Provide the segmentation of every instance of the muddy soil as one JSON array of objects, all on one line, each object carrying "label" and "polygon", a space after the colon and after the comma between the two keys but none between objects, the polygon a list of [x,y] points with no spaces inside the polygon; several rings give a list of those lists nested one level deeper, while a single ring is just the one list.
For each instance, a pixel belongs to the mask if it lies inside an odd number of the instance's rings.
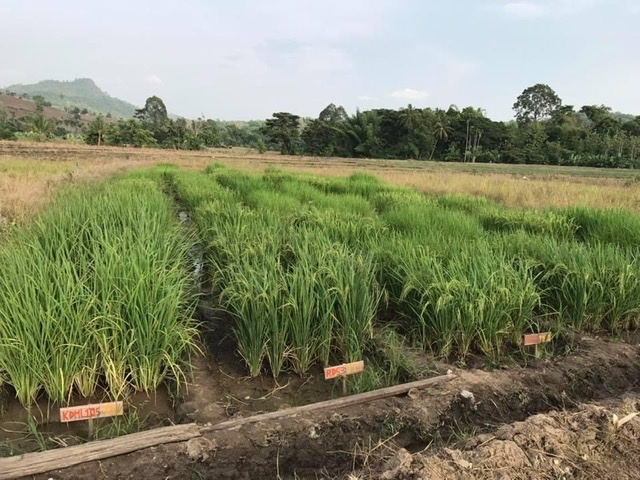
[{"label": "muddy soil", "polygon": [[166,445],[98,462],[85,464],[37,477],[42,479],[133,478],[140,480],[160,478],[180,479],[359,478],[419,479],[432,478],[640,478],[637,474],[640,421],[637,416],[616,430],[612,422],[614,412],[620,419],[639,410],[640,346],[584,337],[573,355],[551,361],[541,361],[527,368],[490,371],[452,369],[458,378],[423,391],[417,398],[397,397],[331,412],[324,412],[248,425],[232,430],[212,432],[185,443]]}]

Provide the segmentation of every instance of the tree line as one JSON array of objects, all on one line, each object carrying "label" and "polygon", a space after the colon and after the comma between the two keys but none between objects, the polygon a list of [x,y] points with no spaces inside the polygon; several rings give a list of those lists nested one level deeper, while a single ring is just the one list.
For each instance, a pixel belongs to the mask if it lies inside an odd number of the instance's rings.
[{"label": "tree line", "polygon": [[640,168],[640,117],[614,113],[609,107],[601,105],[585,105],[578,110],[572,105],[563,105],[561,98],[547,85],[538,84],[524,90],[513,105],[516,120],[509,122],[494,121],[487,117],[481,109],[470,107],[460,109],[453,105],[446,109],[416,108],[411,105],[398,110],[378,109],[358,111],[350,117],[343,108],[332,104],[325,108],[316,119],[306,120],[302,126],[300,117],[286,112],[277,113],[267,121],[263,130],[270,143],[277,145],[283,154],[301,153],[318,156],[477,162],[544,164],[624,168]]},{"label": "tree line", "polygon": [[[164,102],[157,96],[148,98],[143,108],[136,110],[134,118],[116,119],[99,116],[82,128],[84,142],[97,145],[121,145],[195,150],[210,147],[244,146],[261,150],[279,150],[282,154],[363,158],[404,159],[476,162],[544,164],[626,168],[640,168],[640,117],[615,113],[605,105],[585,105],[578,109],[564,103],[549,85],[538,84],[524,90],[513,105],[516,120],[508,122],[491,120],[480,108],[468,107],[460,109],[453,105],[447,109],[417,108],[410,104],[400,109],[375,109],[348,114],[343,107],[330,104],[315,118],[303,118],[290,112],[279,112],[264,121],[238,122],[223,122],[202,118],[191,120],[170,118]],[[39,113],[21,122],[10,118],[0,112],[0,138],[10,138],[18,131],[38,132],[41,136],[64,135],[64,125],[56,125]],[[77,111],[73,118],[79,118]]]}]

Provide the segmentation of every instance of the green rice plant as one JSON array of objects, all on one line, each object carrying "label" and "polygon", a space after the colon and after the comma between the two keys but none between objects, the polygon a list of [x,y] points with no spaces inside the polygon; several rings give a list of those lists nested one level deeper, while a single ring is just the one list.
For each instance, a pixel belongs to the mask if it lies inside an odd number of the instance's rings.
[{"label": "green rice plant", "polygon": [[600,210],[583,207],[576,207],[560,211],[559,214],[564,214],[569,221],[576,225],[576,238],[583,242],[600,242],[627,247],[637,248],[640,243],[640,216],[623,209],[614,209]]},{"label": "green rice plant", "polygon": [[369,216],[373,214],[371,204],[359,194],[346,192],[338,194],[322,191],[305,181],[304,177],[284,173],[277,171],[267,171],[263,177],[266,187],[276,191],[284,195],[295,199],[307,206],[323,210],[331,209],[339,212],[343,212],[355,215]]},{"label": "green rice plant", "polygon": [[290,350],[290,360],[294,370],[300,374],[307,372],[316,360],[325,365],[329,365],[335,325],[334,307],[335,299],[326,270],[327,256],[331,254],[331,241],[320,232],[303,228],[291,233],[288,248],[292,256],[290,260],[291,266],[286,277],[288,293],[287,310],[289,326]]},{"label": "green rice plant", "polygon": [[356,254],[341,246],[335,245],[334,249],[325,257],[325,269],[334,299],[334,316],[336,320],[338,330],[335,336],[338,352],[343,355],[345,361],[350,362],[362,359],[365,345],[373,336],[373,321],[376,316],[381,298],[381,292],[375,278],[375,269],[372,255]]},{"label": "green rice plant", "polygon": [[615,333],[635,325],[640,311],[640,281],[637,261],[627,253],[613,246],[599,244],[583,250],[560,244],[556,251],[553,265],[549,265],[544,278],[550,303],[558,312],[563,321],[567,321],[577,329],[595,331],[604,328]]},{"label": "green rice plant", "polygon": [[309,177],[305,178],[305,181],[322,191],[329,194],[336,194],[340,195],[347,194],[353,194],[368,198],[381,191],[387,190],[389,188],[375,176],[369,174],[357,172],[346,178],[331,178]]},{"label": "green rice plant", "polygon": [[507,236],[505,242],[508,248],[527,262],[532,271],[548,313],[556,314],[561,322],[570,325],[577,330],[597,331],[601,329],[616,332],[636,326],[640,312],[640,282],[637,252],[614,245],[598,243],[578,244],[571,242],[559,242],[550,238],[541,237]]},{"label": "green rice plant", "polygon": [[226,170],[222,170],[211,177],[221,185],[235,192],[240,200],[242,201],[253,192],[266,189],[261,177],[247,174],[242,172]]},{"label": "green rice plant", "polygon": [[[90,356],[94,349],[88,343],[87,330],[91,331],[91,299],[72,263],[68,261],[61,261],[54,264],[35,244],[21,243],[14,249],[0,249],[0,257],[3,267],[0,278],[0,368],[14,387],[18,398],[23,405],[28,406],[34,402],[40,390],[44,389],[55,402],[68,400],[76,378],[83,366],[89,364]],[[88,381],[86,393],[92,394],[96,384]],[[94,379],[98,372],[84,372]],[[27,238],[19,240],[28,242]]]},{"label": "green rice plant", "polygon": [[368,251],[376,245],[389,234],[389,228],[379,219],[375,217],[361,217],[357,214],[343,213],[327,210],[313,215],[309,215],[297,218],[295,222],[299,225],[302,224],[311,225],[326,235],[330,240],[344,245],[356,251]]},{"label": "green rice plant", "polygon": [[389,187],[374,175],[362,172],[355,172],[349,176],[347,180],[348,192],[368,198],[381,191],[387,190]]},{"label": "green rice plant", "polygon": [[403,205],[420,204],[425,202],[426,197],[418,192],[413,190],[399,189],[390,189],[388,190],[377,193],[371,197],[370,201],[376,212],[383,214],[388,212],[393,209]]},{"label": "green rice plant", "polygon": [[221,296],[223,304],[234,318],[234,332],[239,352],[249,369],[251,376],[258,376],[262,369],[264,358],[268,358],[272,373],[277,378],[287,358],[287,326],[286,317],[283,313],[286,301],[282,271],[275,258],[267,256],[259,259],[253,258],[246,258],[238,261],[228,275],[226,284]]},{"label": "green rice plant", "polygon": [[206,166],[203,172],[207,175],[214,175],[224,171],[229,170],[227,166],[219,162],[215,162]]},{"label": "green rice plant", "polygon": [[164,179],[174,191],[181,201],[189,210],[193,210],[205,202],[210,201],[227,202],[229,203],[237,201],[233,192],[223,187],[212,178],[197,172],[189,171],[181,171],[177,172],[170,172],[166,174]]},{"label": "green rice plant", "polygon": [[277,190],[298,200],[304,205],[315,207],[322,208],[325,200],[328,197],[326,193],[322,192],[313,186],[299,179],[289,179],[289,180],[278,183]]},{"label": "green rice plant", "polygon": [[503,353],[504,345],[516,340],[526,328],[539,301],[539,297],[531,278],[526,270],[512,267],[506,259],[482,243],[473,243],[466,249],[457,252],[457,256],[442,261],[423,247],[417,245],[413,248],[407,247],[392,260],[396,264],[391,267],[391,281],[397,286],[389,291],[397,296],[398,286],[403,285],[400,295],[392,299],[404,319],[406,331],[417,343],[439,355],[448,356],[453,353],[464,359],[473,349],[493,358],[499,358]]},{"label": "green rice plant", "polygon": [[171,204],[152,180],[130,179],[64,191],[52,206],[0,248],[0,286],[0,368],[23,405],[30,406],[42,390],[55,402],[68,402],[76,391],[84,396],[92,396],[100,378],[106,379],[112,398],[120,397],[130,388],[152,391],[168,376],[179,385],[184,382],[184,360],[194,348],[195,326],[190,318],[195,304],[188,277],[187,253],[189,245],[174,217]]},{"label": "green rice plant", "polygon": [[[258,375],[267,364],[274,375],[289,367],[303,375],[313,364],[360,359],[370,351],[374,318],[383,323],[393,319],[412,342],[438,355],[464,358],[474,351],[497,360],[511,348],[519,348],[522,333],[538,330],[540,322],[555,315],[562,321],[580,328],[620,329],[635,325],[637,316],[636,250],[574,240],[574,221],[563,212],[502,208],[490,200],[455,196],[428,198],[415,191],[387,187],[374,177],[359,174],[348,178],[319,178],[269,169],[261,177],[227,169],[212,169],[207,175],[171,173],[177,196],[186,198],[206,250],[213,290],[220,293],[224,307],[231,312],[238,348],[252,375]],[[580,258],[568,258],[575,247]]]},{"label": "green rice plant", "polygon": [[266,188],[273,190],[281,190],[282,184],[296,181],[295,175],[291,173],[283,171],[280,169],[270,166],[265,169],[262,180]]},{"label": "green rice plant", "polygon": [[461,195],[446,194],[437,196],[435,200],[439,205],[445,208],[470,214],[476,216],[478,216],[485,212],[501,208],[502,206],[490,199],[481,196]]},{"label": "green rice plant", "polygon": [[444,243],[449,243],[451,239],[459,240],[480,238],[484,234],[482,228],[476,219],[464,213],[450,211],[426,200],[418,204],[398,205],[381,216],[391,229],[398,232],[424,239],[426,244],[432,239],[444,238]]},{"label": "green rice plant", "polygon": [[537,211],[521,209],[496,209],[486,210],[479,215],[479,221],[486,230],[493,232],[507,232],[520,230],[535,235],[544,235],[559,239],[573,239],[576,229],[572,221],[565,216],[551,210],[545,211]]},{"label": "green rice plant", "polygon": [[255,190],[244,195],[244,203],[251,208],[262,211],[264,210],[268,210],[278,215],[292,215],[300,209],[300,202],[293,197],[273,191],[267,190]]}]

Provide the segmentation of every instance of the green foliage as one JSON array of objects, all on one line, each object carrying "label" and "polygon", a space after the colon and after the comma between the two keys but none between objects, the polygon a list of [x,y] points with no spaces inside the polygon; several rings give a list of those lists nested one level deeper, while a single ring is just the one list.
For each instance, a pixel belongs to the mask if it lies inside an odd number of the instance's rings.
[{"label": "green foliage", "polygon": [[99,383],[105,383],[111,398],[121,398],[131,390],[153,392],[166,377],[181,385],[185,382],[184,357],[192,350],[196,331],[191,319],[194,303],[190,288],[188,266],[188,244],[175,220],[171,205],[157,186],[149,180],[122,180],[102,186],[91,185],[63,192],[54,204],[28,226],[14,230],[10,238],[0,246],[0,374],[13,387],[20,402],[28,408],[43,391],[53,402],[68,403],[74,393],[88,398],[95,393]]},{"label": "green foliage", "polygon": [[136,119],[140,120],[143,127],[151,132],[158,144],[162,144],[168,140],[170,131],[170,124],[166,107],[162,99],[156,96],[148,97],[143,108],[137,109],[134,115]]},{"label": "green foliage", "polygon": [[46,117],[42,113],[38,113],[31,116],[28,121],[28,127],[30,132],[36,135],[36,140],[43,141],[50,138],[52,135],[55,127],[55,123],[53,119]]},{"label": "green foliage", "polygon": [[[318,178],[270,169],[258,176],[213,166],[205,174],[169,171],[175,191],[188,205],[206,247],[211,285],[232,317],[237,345],[251,375],[258,375],[267,368],[275,377],[288,368],[303,375],[317,362],[324,365],[373,356],[375,364],[389,360],[395,370],[393,379],[401,375],[398,359],[380,360],[376,355],[375,326],[400,333],[418,347],[440,356],[464,359],[474,352],[496,362],[521,349],[521,337],[526,332],[569,328],[615,332],[636,326],[640,304],[640,279],[634,233],[613,244],[612,234],[620,226],[635,233],[636,216],[627,222],[609,212],[587,211],[592,217],[569,210],[536,211],[504,208],[487,199],[453,196],[430,198],[413,191],[388,187],[373,176],[359,173],[346,178]],[[376,369],[350,385],[358,390],[393,381]]]},{"label": "green foliage", "polygon": [[300,135],[299,128],[299,116],[285,112],[273,113],[273,118],[267,120],[264,127],[263,131],[266,137],[279,146],[281,153],[290,155],[295,153],[296,149],[296,145]]},{"label": "green foliage", "polygon": [[627,247],[635,247],[640,245],[640,218],[621,209],[595,210],[582,207],[574,207],[563,212],[567,219],[576,226],[576,237],[580,240],[586,242],[598,242],[605,243]]},{"label": "green foliage", "polygon": [[517,119],[522,122],[543,120],[551,117],[554,113],[561,105],[561,100],[552,88],[545,84],[537,84],[524,90],[517,100],[513,107]]},{"label": "green foliage", "polygon": [[95,120],[86,127],[85,132],[84,138],[86,143],[101,146],[104,142],[104,137],[107,130],[107,124],[102,116],[98,115]]}]

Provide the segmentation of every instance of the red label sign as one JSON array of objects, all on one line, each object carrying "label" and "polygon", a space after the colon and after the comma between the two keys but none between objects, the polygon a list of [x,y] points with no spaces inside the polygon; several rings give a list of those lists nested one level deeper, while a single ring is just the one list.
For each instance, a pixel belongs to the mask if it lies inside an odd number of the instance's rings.
[{"label": "red label sign", "polygon": [[328,367],[324,369],[324,372],[325,380],[331,379],[339,377],[344,376],[347,374],[347,370],[345,365],[340,365],[338,366]]},{"label": "red label sign", "polygon": [[551,341],[551,333],[549,332],[544,333],[524,335],[523,340],[523,345],[528,346],[537,345],[543,343],[547,343]]},{"label": "red label sign", "polygon": [[62,408],[60,410],[60,421],[65,423],[69,422],[116,416],[123,414],[123,401],[113,402],[72,407]]},{"label": "red label sign", "polygon": [[355,362],[336,366],[328,367],[324,369],[324,374],[325,380],[331,379],[353,374],[362,372],[364,369],[364,361]]}]

